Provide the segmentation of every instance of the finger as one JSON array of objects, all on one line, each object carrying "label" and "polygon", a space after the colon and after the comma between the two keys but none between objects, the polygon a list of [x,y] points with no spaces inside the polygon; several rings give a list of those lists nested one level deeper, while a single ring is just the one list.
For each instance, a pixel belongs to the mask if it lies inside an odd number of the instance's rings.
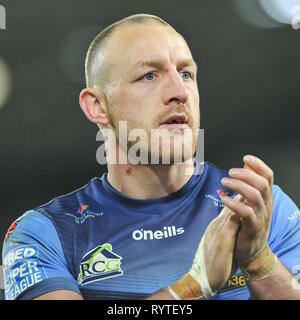
[{"label": "finger", "polygon": [[[240,225],[240,217],[233,211],[229,208],[225,206],[224,207],[217,218],[223,219],[221,220],[220,220],[223,226],[225,225],[225,228],[227,228],[227,224],[235,224],[239,229]],[[244,200],[240,194],[236,196],[235,199],[239,201],[244,201]]]},{"label": "finger", "polygon": [[219,228],[220,232],[224,232],[226,233],[231,232],[231,234],[234,234],[239,230],[240,226],[240,216],[238,215],[233,211],[229,208],[225,206],[219,216],[220,216],[220,223]]},{"label": "finger", "polygon": [[262,197],[266,202],[273,199],[272,190],[266,178],[258,174],[250,169],[238,168],[233,168],[229,170],[229,175],[231,178],[238,179],[242,181],[256,189],[260,191]]},{"label": "finger", "polygon": [[228,197],[229,196],[222,196],[221,200],[223,204],[234,212],[243,219],[243,224],[249,227],[253,226],[255,223],[257,218],[253,208],[244,203],[236,199]]},{"label": "finger", "polygon": [[271,168],[269,167],[260,159],[259,158],[252,155],[245,155],[243,159],[245,164],[253,170],[258,174],[265,177],[271,186],[273,185],[274,178],[274,174]]},{"label": "finger", "polygon": [[236,234],[240,227],[240,217],[230,209],[226,207],[224,207],[219,215],[213,220],[212,220],[207,228],[207,233],[206,237],[210,238],[214,238],[218,235],[219,237],[223,237],[225,233],[226,237],[230,237]]},{"label": "finger", "polygon": [[256,189],[250,185],[240,180],[236,179],[226,178],[222,178],[221,182],[225,187],[233,190],[240,194],[246,201],[247,199],[247,204],[252,207],[255,212],[259,212],[261,208],[265,206],[262,196],[259,190]]}]

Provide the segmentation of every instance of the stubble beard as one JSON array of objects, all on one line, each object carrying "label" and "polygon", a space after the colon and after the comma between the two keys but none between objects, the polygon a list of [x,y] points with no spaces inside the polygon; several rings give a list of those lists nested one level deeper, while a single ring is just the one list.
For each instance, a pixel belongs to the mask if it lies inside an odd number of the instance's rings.
[{"label": "stubble beard", "polygon": [[[171,165],[185,162],[193,157],[196,151],[198,130],[200,126],[200,120],[195,120],[194,118],[187,114],[186,110],[180,106],[173,112],[186,114],[189,120],[189,125],[187,129],[183,129],[189,131],[188,137],[185,136],[183,130],[176,129],[177,131],[174,135],[170,134],[171,141],[163,143],[164,142],[161,136],[158,141],[157,137],[160,133],[161,129],[158,129],[160,124],[170,112],[169,111],[159,115],[157,120],[153,120],[149,126],[145,126],[141,129],[141,124],[136,121],[128,120],[126,114],[119,114],[117,115],[112,112],[108,115],[110,126],[116,136],[117,144],[127,156],[129,163],[132,163],[129,151],[135,148],[135,155],[138,159],[143,158],[140,164],[149,165]],[[141,132],[145,132],[146,139],[139,137],[134,141],[127,140],[131,132],[135,130],[141,130]],[[125,121],[127,125],[127,132],[126,137],[120,136],[120,122]],[[165,130],[172,131],[169,129],[163,129]],[[135,147],[139,144],[139,148]]]}]

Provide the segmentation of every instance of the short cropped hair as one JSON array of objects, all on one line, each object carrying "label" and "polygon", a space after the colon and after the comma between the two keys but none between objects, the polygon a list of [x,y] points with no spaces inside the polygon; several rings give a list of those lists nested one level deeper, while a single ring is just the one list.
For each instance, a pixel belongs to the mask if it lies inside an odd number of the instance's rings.
[{"label": "short cropped hair", "polygon": [[119,27],[126,24],[129,25],[147,24],[152,23],[157,23],[166,26],[170,26],[167,22],[160,18],[156,16],[147,14],[136,14],[127,17],[112,24],[108,26],[97,35],[94,39],[90,45],[86,56],[85,65],[85,70],[86,84],[87,88],[91,88],[95,85],[99,85],[104,87],[108,79],[108,72],[105,68],[101,60],[101,54],[104,54],[104,50],[105,42],[109,39],[113,32],[115,30]]}]

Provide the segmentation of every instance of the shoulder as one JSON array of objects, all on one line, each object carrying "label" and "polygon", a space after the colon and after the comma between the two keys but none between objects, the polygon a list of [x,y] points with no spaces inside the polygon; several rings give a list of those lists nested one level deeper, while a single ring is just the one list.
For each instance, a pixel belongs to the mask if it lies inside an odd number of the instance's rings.
[{"label": "shoulder", "polygon": [[218,175],[223,176],[228,175],[228,170],[222,169],[213,164],[209,162],[205,162],[204,165],[205,163],[205,168],[210,174],[214,175]]},{"label": "shoulder", "polygon": [[289,269],[291,273],[295,274],[295,270],[298,270],[300,258],[300,212],[293,200],[276,185],[273,186],[274,205],[268,242],[272,251],[279,257],[281,262]]},{"label": "shoulder", "polygon": [[39,212],[31,210],[26,212],[13,223],[9,229],[4,239],[2,255],[4,277],[5,299],[9,300],[16,299],[32,299],[50,291],[62,289],[66,290],[70,290],[78,292],[77,283],[70,271],[58,232],[50,219]]},{"label": "shoulder", "polygon": [[223,177],[228,177],[228,170],[221,169],[214,165],[208,162],[204,162],[202,176],[200,176],[199,182],[202,182],[205,190],[210,193],[214,193],[217,197],[220,192],[227,192],[228,196],[233,196],[237,193],[227,188],[222,185],[221,181]]},{"label": "shoulder", "polygon": [[56,231],[53,224],[50,219],[43,215],[37,211],[33,210],[29,210],[22,215],[13,222],[8,229],[4,239],[3,248],[3,256],[8,251],[20,245],[20,243],[24,243],[29,244],[34,242],[37,237],[43,241],[48,241],[56,240]]},{"label": "shoulder", "polygon": [[89,197],[92,192],[92,188],[96,183],[97,178],[93,178],[85,185],[74,190],[70,192],[56,197],[52,199],[48,202],[44,204],[38,206],[33,209],[39,212],[48,217],[52,219],[53,215],[57,215],[64,212],[74,211],[78,210],[78,206],[82,205],[82,203],[86,197]]},{"label": "shoulder", "polygon": [[274,204],[272,219],[271,227],[271,231],[273,231],[273,241],[276,234],[281,234],[281,237],[284,237],[287,233],[294,232],[300,228],[300,212],[297,206],[291,198],[278,186],[274,184],[273,188],[273,192]]},{"label": "shoulder", "polygon": [[218,181],[223,177],[228,176],[228,172],[227,170],[218,168],[217,166],[209,162],[203,162],[201,163],[196,160],[195,161],[196,165],[194,174],[199,176],[201,180],[203,178],[206,180]]}]

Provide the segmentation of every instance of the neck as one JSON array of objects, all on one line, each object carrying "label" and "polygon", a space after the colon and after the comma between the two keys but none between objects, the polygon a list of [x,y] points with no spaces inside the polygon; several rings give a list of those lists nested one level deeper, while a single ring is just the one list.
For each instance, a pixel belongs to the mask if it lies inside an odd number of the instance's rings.
[{"label": "neck", "polygon": [[193,174],[194,170],[194,164],[192,158],[180,164],[166,165],[133,165],[129,163],[127,164],[108,164],[108,181],[116,190],[129,197],[137,199],[151,199],[163,197],[175,192],[184,186],[189,180]]}]

